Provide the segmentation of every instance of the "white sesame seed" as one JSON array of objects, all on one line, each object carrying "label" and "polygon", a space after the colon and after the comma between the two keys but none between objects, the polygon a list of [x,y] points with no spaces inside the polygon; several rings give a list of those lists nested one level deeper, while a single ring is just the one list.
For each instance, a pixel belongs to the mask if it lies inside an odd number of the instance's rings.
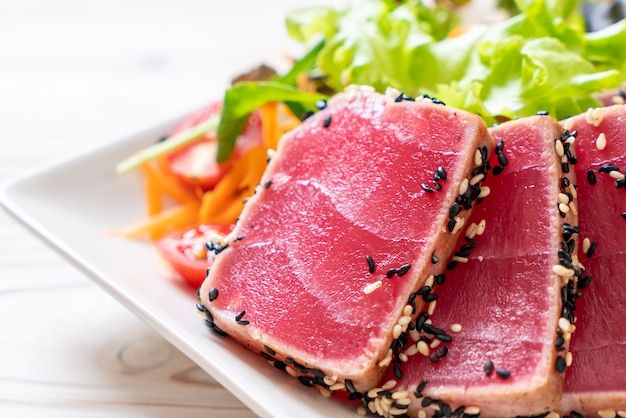
[{"label": "white sesame seed", "polygon": [[438,339],[434,339],[429,346],[431,350],[437,348],[441,343],[442,342]]},{"label": "white sesame seed", "polygon": [[413,307],[410,305],[406,305],[403,310],[403,315],[405,316],[412,315],[413,311]]},{"label": "white sesame seed", "polygon": [[360,405],[357,409],[357,414],[360,416],[366,416],[367,414],[367,410],[364,406]]},{"label": "white sesame seed", "polygon": [[390,99],[393,100],[394,100],[399,96],[401,92],[397,89],[392,87],[387,87],[385,91],[385,96]]},{"label": "white sesame seed", "polygon": [[484,257],[481,255],[476,258],[481,262],[484,260]]},{"label": "white sesame seed", "polygon": [[335,384],[336,383],[336,379],[334,379],[328,376],[324,376],[323,380],[324,384],[328,385],[329,387]]},{"label": "white sesame seed", "polygon": [[384,416],[385,410],[384,410],[381,402],[381,398],[378,397],[374,399],[374,403],[376,412],[379,416]]},{"label": "white sesame seed", "polygon": [[398,391],[393,393],[391,397],[395,400],[409,397],[410,393],[408,390],[401,390],[403,391]]},{"label": "white sesame seed", "polygon": [[572,136],[570,136],[566,139],[565,143],[571,144],[570,145],[575,143],[576,137]]},{"label": "white sesame seed", "polygon": [[470,185],[474,185],[478,183],[484,179],[485,177],[485,175],[481,173],[471,178],[470,182]]},{"label": "white sesame seed", "polygon": [[613,96],[612,96],[611,100],[613,104],[623,104],[625,103],[624,99],[620,96],[619,95],[615,95]]},{"label": "white sesame seed", "polygon": [[323,387],[320,387],[319,390],[321,395],[326,398],[330,398],[332,393],[331,391]]},{"label": "white sesame seed", "polygon": [[392,334],[394,340],[399,338],[402,332],[402,326],[398,324],[396,324],[393,328]]},{"label": "white sesame seed", "polygon": [[435,300],[436,301],[430,302],[427,313],[428,313],[429,316],[432,316],[434,313],[436,307],[437,301]]},{"label": "white sesame seed", "polygon": [[574,121],[571,117],[565,120],[563,124],[564,129],[571,131],[573,127]]},{"label": "white sesame seed", "polygon": [[571,366],[571,365],[573,361],[573,356],[571,352],[567,352],[566,356],[565,357],[566,365],[567,367]]},{"label": "white sesame seed", "polygon": [[406,410],[404,409],[399,408],[395,407],[393,407],[389,410],[389,414],[392,416],[402,415],[406,413]]},{"label": "white sesame seed", "polygon": [[397,382],[396,380],[390,379],[382,385],[382,389],[385,390],[389,390],[396,386]]},{"label": "white sesame seed", "polygon": [[416,329],[413,329],[409,330],[409,336],[411,337],[412,341],[417,342],[420,338],[419,331],[416,330]]},{"label": "white sesame seed", "polygon": [[408,360],[408,355],[404,353],[400,353],[399,355],[398,353],[398,358],[403,362],[407,362]]},{"label": "white sesame seed", "polygon": [[408,315],[404,315],[398,319],[398,324],[402,326],[406,325],[411,322],[412,317]]},{"label": "white sesame seed", "polygon": [[574,274],[575,273],[573,269],[570,269],[563,266],[559,264],[553,266],[552,271],[559,276],[565,278],[571,278]]},{"label": "white sesame seed", "polygon": [[341,382],[337,382],[329,387],[330,390],[332,391],[345,390],[345,383]]},{"label": "white sesame seed", "polygon": [[418,352],[424,356],[429,356],[430,352],[430,350],[427,343],[424,341],[420,340],[417,344]]},{"label": "white sesame seed", "polygon": [[480,187],[480,193],[478,196],[478,198],[483,198],[487,197],[490,193],[490,188],[487,186],[484,186]]},{"label": "white sesame seed", "polygon": [[433,409],[435,411],[440,411],[440,408],[438,404],[434,402],[429,405],[429,408]]},{"label": "white sesame seed", "polygon": [[476,406],[469,406],[464,409],[464,414],[469,415],[478,415],[480,412],[480,408]]},{"label": "white sesame seed", "polygon": [[564,332],[570,332],[570,328],[571,324],[567,318],[561,317],[558,322],[558,327]]},{"label": "white sesame seed", "polygon": [[593,124],[593,109],[589,107],[585,114],[585,120],[587,124]]},{"label": "white sesame seed", "polygon": [[569,205],[570,210],[574,216],[577,216],[578,214],[577,206],[576,202],[572,201]]},{"label": "white sesame seed", "polygon": [[427,416],[426,412],[424,410],[420,409],[418,412],[418,418],[426,418]]},{"label": "white sesame seed", "polygon": [[275,155],[276,151],[274,149],[268,148],[267,151],[267,155],[269,159],[270,157],[270,159]]},{"label": "white sesame seed", "polygon": [[375,88],[373,86],[367,85],[360,85],[360,87],[359,87],[361,91],[367,93],[371,93],[375,92]]},{"label": "white sesame seed", "polygon": [[458,233],[463,227],[465,223],[466,219],[457,216],[457,217],[454,218],[456,222],[454,227],[451,233],[454,234]]},{"label": "white sesame seed", "polygon": [[550,412],[549,414],[544,417],[547,418],[560,418],[560,414],[559,414],[556,412]]},{"label": "white sesame seed", "polygon": [[293,377],[297,377],[299,375],[296,369],[290,366],[286,366],[286,368],[285,369],[288,374]]},{"label": "white sesame seed", "polygon": [[480,149],[476,149],[474,156],[474,162],[475,166],[479,166],[483,163],[482,156]]},{"label": "white sesame seed", "polygon": [[577,188],[571,185],[570,186],[568,189],[569,191],[572,196],[573,200],[577,199]]},{"label": "white sesame seed", "polygon": [[369,411],[374,414],[376,413],[375,404],[374,400],[370,400],[372,401],[369,401],[368,406]]},{"label": "white sesame seed", "polygon": [[611,171],[609,174],[610,177],[617,180],[624,180],[626,177],[623,173],[621,173],[618,171]]},{"label": "white sesame seed", "polygon": [[476,235],[481,236],[484,232],[486,228],[486,220],[484,219],[479,222],[476,232]]},{"label": "white sesame seed", "polygon": [[456,261],[462,263],[467,263],[469,259],[467,257],[455,256],[453,257],[453,261]]},{"label": "white sesame seed", "polygon": [[603,150],[605,149],[607,144],[607,140],[605,135],[604,133],[600,133],[596,140],[596,148],[599,150]]},{"label": "white sesame seed", "polygon": [[382,388],[375,388],[371,389],[367,392],[367,396],[370,398],[374,398],[378,397],[379,391],[382,391]]},{"label": "white sesame seed", "polygon": [[426,280],[424,285],[432,288],[434,284],[434,275],[429,275]]},{"label": "white sesame seed", "polygon": [[570,207],[566,204],[562,203],[559,203],[558,208],[560,212],[564,213],[568,213],[570,211]]},{"label": "white sesame seed", "polygon": [[587,253],[591,245],[591,242],[589,238],[587,237],[588,238],[584,238],[582,245],[582,251],[585,253]]},{"label": "white sesame seed", "polygon": [[478,225],[475,223],[473,223],[467,228],[466,233],[466,237],[473,239],[475,236],[477,231]]},{"label": "white sesame seed", "polygon": [[593,125],[594,127],[598,127],[602,121],[604,116],[604,109],[602,108],[595,108],[593,111]]},{"label": "white sesame seed", "polygon": [[399,399],[398,399],[394,402],[399,405],[410,405],[411,403],[411,398],[407,396],[408,397],[406,397]]},{"label": "white sesame seed", "polygon": [[382,286],[382,280],[379,280],[366,286],[363,290],[363,291],[365,294],[369,294],[373,292]]},{"label": "white sesame seed", "polygon": [[458,193],[460,195],[462,195],[468,190],[469,186],[469,180],[466,178],[460,183]]},{"label": "white sesame seed", "polygon": [[555,148],[556,154],[560,157],[562,157],[564,154],[564,147],[562,142],[558,139],[555,142]]},{"label": "white sesame seed", "polygon": [[391,357],[393,356],[388,356],[386,357],[378,363],[378,366],[382,368],[389,366],[393,358]]},{"label": "white sesame seed", "polygon": [[461,331],[462,327],[462,325],[458,323],[455,323],[450,325],[450,330],[453,332],[457,333]]},{"label": "white sesame seed", "polygon": [[598,415],[602,418],[615,418],[617,415],[616,411],[612,409],[603,409],[605,410],[600,410],[598,411]]},{"label": "white sesame seed", "polygon": [[567,194],[563,193],[559,193],[558,196],[558,200],[560,203],[567,204],[569,203],[569,198]]},{"label": "white sesame seed", "polygon": [[410,357],[413,356],[418,353],[418,350],[417,345],[413,344],[412,343],[403,353]]},{"label": "white sesame seed", "polygon": [[617,412],[617,416],[621,418],[626,418],[626,410],[618,410]]}]

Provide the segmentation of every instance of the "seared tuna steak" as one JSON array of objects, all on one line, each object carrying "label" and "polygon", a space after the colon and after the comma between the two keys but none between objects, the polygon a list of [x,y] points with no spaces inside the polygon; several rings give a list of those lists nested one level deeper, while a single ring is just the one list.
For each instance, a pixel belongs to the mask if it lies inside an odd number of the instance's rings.
[{"label": "seared tuna steak", "polygon": [[309,386],[318,385],[328,390],[345,389],[353,394],[376,384],[402,344],[396,342],[406,330],[414,309],[407,299],[428,277],[441,271],[470,209],[481,192],[479,173],[485,172],[492,141],[480,117],[448,107],[435,100],[421,98],[416,101],[398,93],[382,95],[365,88],[354,87],[333,97],[325,107],[283,138],[271,160],[255,195],[248,201],[232,235],[217,245],[223,248],[200,290],[201,304],[209,326],[219,333],[226,333]]},{"label": "seared tuna steak", "polygon": [[[566,348],[573,328],[572,308],[577,293],[574,284],[582,271],[574,254],[577,232],[574,181],[561,170],[570,168],[566,156],[563,165],[559,155],[570,155],[571,138],[554,119],[546,116],[537,116],[505,123],[490,130],[497,144],[491,162],[494,174],[485,183],[491,194],[471,213],[465,233],[449,266],[444,285],[433,290],[440,295],[436,305],[418,317],[412,343],[408,348],[402,365],[403,377],[394,385],[395,376],[389,373],[385,380],[395,393],[408,394],[408,414],[412,416],[449,416],[455,412],[463,416],[500,417],[531,416],[547,413],[558,406],[562,390]],[[388,393],[375,390],[367,394],[372,397],[386,397]],[[368,399],[368,409],[377,409]],[[566,310],[563,301],[572,306]]]},{"label": "seared tuna steak", "polygon": [[574,417],[582,415],[607,417],[626,416],[626,195],[624,175],[626,168],[626,106],[618,105],[605,108],[591,109],[586,113],[564,122],[564,126],[577,134],[576,144],[578,163],[575,167],[578,180],[579,206],[579,222],[583,241],[581,257],[586,268],[586,276],[593,277],[593,282],[583,292],[578,315],[577,330],[571,341],[572,364],[566,375],[561,414]]}]

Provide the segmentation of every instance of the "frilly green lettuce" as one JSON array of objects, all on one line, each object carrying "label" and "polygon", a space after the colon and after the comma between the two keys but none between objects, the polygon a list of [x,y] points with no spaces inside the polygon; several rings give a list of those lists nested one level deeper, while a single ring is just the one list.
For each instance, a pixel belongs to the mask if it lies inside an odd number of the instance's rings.
[{"label": "frilly green lettuce", "polygon": [[626,24],[619,22],[600,32],[586,34],[579,0],[519,0],[515,3],[521,13],[503,21],[487,25],[472,25],[457,36],[448,37],[460,20],[447,9],[427,7],[423,1],[402,2],[367,0],[345,10],[321,7],[297,11],[288,16],[287,25],[290,35],[305,44],[321,38],[326,42],[317,55],[315,71],[324,75],[329,86],[338,91],[350,84],[367,84],[383,92],[389,85],[410,95],[429,94],[448,104],[480,114],[488,123],[535,114],[538,110],[546,110],[557,118],[564,118],[599,104],[590,95],[595,92],[617,87],[625,78],[626,64]]}]

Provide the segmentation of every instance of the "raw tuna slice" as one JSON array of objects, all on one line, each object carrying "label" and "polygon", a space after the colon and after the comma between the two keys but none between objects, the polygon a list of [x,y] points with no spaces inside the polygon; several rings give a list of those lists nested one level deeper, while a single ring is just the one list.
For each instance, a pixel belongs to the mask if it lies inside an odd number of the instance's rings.
[{"label": "raw tuna slice", "polygon": [[576,141],[578,163],[575,167],[578,180],[579,206],[579,220],[583,241],[581,258],[593,282],[583,292],[577,324],[577,331],[572,339],[571,350],[573,362],[566,375],[565,390],[561,407],[562,414],[577,417],[576,412],[585,416],[615,417],[618,412],[622,417],[626,416],[626,199],[624,176],[626,169],[626,106],[618,105],[610,107],[595,109],[564,122],[564,126],[578,133]]},{"label": "raw tuna slice", "polygon": [[[575,302],[576,290],[568,291],[568,284],[581,273],[574,251],[577,229],[571,177],[564,175],[557,152],[569,155],[568,135],[563,136],[563,130],[555,120],[547,116],[536,116],[505,123],[490,130],[497,144],[492,162],[494,174],[485,183],[491,193],[471,214],[465,234],[449,267],[444,286],[434,289],[440,296],[435,310],[432,305],[418,317],[412,339],[417,342],[408,346],[401,369],[405,375],[394,385],[395,377],[388,373],[385,389],[394,386],[392,393],[406,405],[410,416],[448,416],[455,411],[463,416],[500,417],[529,416],[551,411],[558,406],[562,390],[566,348],[574,319],[571,310],[562,308],[562,297],[569,303]],[[367,394],[381,405],[390,393],[374,389]],[[375,403],[366,398],[368,408],[377,409]],[[452,340],[439,338],[442,333],[452,336]],[[570,168],[567,159],[562,168]],[[391,412],[400,412],[399,404]]]},{"label": "raw tuna slice", "polygon": [[[399,94],[382,95],[365,88],[355,87],[332,98],[326,107],[282,139],[253,198],[247,204],[232,235],[216,246],[229,246],[219,254],[200,292],[202,310],[206,310],[209,326],[219,332],[225,332],[306,384],[332,389],[362,390],[377,383],[393,355],[392,342],[406,330],[413,308],[405,306],[411,293],[423,284],[427,277],[442,269],[443,261],[450,253],[469,210],[462,209],[479,197],[480,185],[468,186],[472,172],[485,171],[492,140],[480,118],[427,99],[413,100]],[[453,205],[463,179],[464,194],[461,205]],[[455,213],[449,218],[452,205]]]}]

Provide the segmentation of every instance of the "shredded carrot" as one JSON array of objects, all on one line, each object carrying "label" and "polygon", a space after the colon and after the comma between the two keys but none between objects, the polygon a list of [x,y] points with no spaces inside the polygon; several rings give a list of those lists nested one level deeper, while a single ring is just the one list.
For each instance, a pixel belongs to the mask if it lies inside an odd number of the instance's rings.
[{"label": "shredded carrot", "polygon": [[268,102],[260,108],[264,143],[266,148],[275,149],[278,143],[280,135],[279,128],[278,107],[276,102]]},{"label": "shredded carrot", "polygon": [[279,103],[278,119],[278,123],[280,128],[280,136],[296,127],[301,124],[301,120],[293,114],[289,108],[283,103]]},{"label": "shredded carrot", "polygon": [[160,164],[156,167],[150,164],[143,164],[142,169],[146,175],[153,178],[159,185],[162,191],[174,199],[177,203],[198,202],[199,199],[197,194],[194,190],[184,186],[169,172],[169,169],[163,170],[163,164]]},{"label": "shredded carrot", "polygon": [[243,208],[243,200],[252,195],[256,186],[259,182],[267,164],[267,155],[264,147],[255,147],[249,151],[235,162],[229,171],[216,186],[213,190],[205,192],[200,209],[200,214],[199,218],[201,223],[234,223]]},{"label": "shredded carrot", "polygon": [[191,202],[158,212],[158,214],[141,219],[118,231],[116,233],[126,238],[143,239],[158,239],[175,230],[197,225],[199,204],[196,202]]},{"label": "shredded carrot", "polygon": [[144,174],[144,182],[147,211],[147,215],[151,216],[161,212],[163,208],[162,191],[159,181],[153,169],[149,167],[149,163],[145,163],[140,167]]}]

